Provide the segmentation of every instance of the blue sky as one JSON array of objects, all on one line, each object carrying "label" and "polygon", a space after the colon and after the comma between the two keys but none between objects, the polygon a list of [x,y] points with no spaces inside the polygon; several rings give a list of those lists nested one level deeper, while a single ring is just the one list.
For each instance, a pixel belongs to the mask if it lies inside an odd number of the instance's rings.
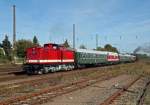
[{"label": "blue sky", "polygon": [[7,34],[12,41],[12,5],[15,4],[16,6],[17,35],[17,40],[24,38],[25,39],[32,39],[35,34],[37,36],[41,44],[50,42],[61,43],[66,39],[68,39],[70,44],[72,44],[72,24],[76,24],[76,45],[77,47],[83,44],[88,48],[91,49],[95,48],[96,44],[95,43],[95,37],[97,33],[99,37],[99,46],[103,46],[108,43],[109,43],[115,46],[122,52],[132,52],[136,47],[145,43],[150,43],[150,0],[0,0],[0,43],[4,39],[4,35]]}]

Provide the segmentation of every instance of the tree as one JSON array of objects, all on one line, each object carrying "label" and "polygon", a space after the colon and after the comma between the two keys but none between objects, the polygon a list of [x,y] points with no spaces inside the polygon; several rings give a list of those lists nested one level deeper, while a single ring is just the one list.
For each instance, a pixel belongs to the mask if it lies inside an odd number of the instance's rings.
[{"label": "tree", "polygon": [[104,46],[104,49],[107,51],[115,52],[118,52],[117,48],[112,46],[113,45],[107,44]]},{"label": "tree", "polygon": [[112,46],[110,44],[106,44],[104,47],[105,50],[110,51],[112,50]]},{"label": "tree", "polygon": [[67,48],[70,47],[70,46],[67,39],[66,39],[64,43],[63,42],[63,46]]},{"label": "tree", "polygon": [[3,40],[1,45],[5,52],[7,58],[11,60],[12,48],[11,49],[12,46],[9,40],[7,35],[5,35],[5,39]]},{"label": "tree", "polygon": [[118,49],[115,47],[113,47],[112,50],[112,52],[116,52],[119,53]]},{"label": "tree", "polygon": [[16,53],[18,57],[23,58],[24,58],[26,53],[26,49],[34,46],[33,42],[29,40],[21,39],[22,40],[18,40],[16,43]]},{"label": "tree", "polygon": [[35,46],[39,46],[39,44],[38,40],[36,36],[34,36],[33,39],[33,45]]},{"label": "tree", "polygon": [[97,47],[96,50],[99,51],[105,51],[105,49],[101,47]]},{"label": "tree", "polygon": [[2,44],[0,42],[0,47],[2,47]]},{"label": "tree", "polygon": [[118,53],[118,52],[117,48],[112,46],[113,45],[107,44],[103,47],[105,48],[99,47],[95,50],[101,51],[105,51],[116,52]]},{"label": "tree", "polygon": [[79,48],[82,49],[86,49],[85,45],[82,44],[82,46],[81,44]]}]

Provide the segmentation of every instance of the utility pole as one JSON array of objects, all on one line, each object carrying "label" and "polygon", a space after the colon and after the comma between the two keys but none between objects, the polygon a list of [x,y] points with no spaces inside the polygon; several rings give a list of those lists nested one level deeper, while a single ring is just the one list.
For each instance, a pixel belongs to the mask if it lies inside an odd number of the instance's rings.
[{"label": "utility pole", "polygon": [[98,34],[96,34],[96,50],[98,47]]},{"label": "utility pole", "polygon": [[15,53],[16,45],[15,47],[16,43],[16,15],[15,11],[16,13],[15,9],[15,5],[13,5],[13,59],[15,64]]},{"label": "utility pole", "polygon": [[15,9],[15,5],[13,5],[13,49],[15,49],[16,37],[16,16]]},{"label": "utility pole", "polygon": [[75,49],[75,24],[73,24],[73,49]]}]

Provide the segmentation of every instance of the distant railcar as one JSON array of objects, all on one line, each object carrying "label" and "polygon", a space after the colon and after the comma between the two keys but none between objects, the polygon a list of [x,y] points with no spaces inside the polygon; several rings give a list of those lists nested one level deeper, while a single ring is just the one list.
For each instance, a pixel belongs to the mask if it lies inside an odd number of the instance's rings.
[{"label": "distant railcar", "polygon": [[134,62],[136,60],[136,56],[128,54],[119,54],[121,64],[122,63],[127,63]]}]

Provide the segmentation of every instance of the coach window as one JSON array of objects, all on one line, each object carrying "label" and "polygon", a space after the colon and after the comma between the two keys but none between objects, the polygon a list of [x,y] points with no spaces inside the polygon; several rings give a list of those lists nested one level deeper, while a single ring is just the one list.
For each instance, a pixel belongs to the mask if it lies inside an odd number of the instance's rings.
[{"label": "coach window", "polygon": [[84,58],[84,54],[82,54],[82,58]]}]

